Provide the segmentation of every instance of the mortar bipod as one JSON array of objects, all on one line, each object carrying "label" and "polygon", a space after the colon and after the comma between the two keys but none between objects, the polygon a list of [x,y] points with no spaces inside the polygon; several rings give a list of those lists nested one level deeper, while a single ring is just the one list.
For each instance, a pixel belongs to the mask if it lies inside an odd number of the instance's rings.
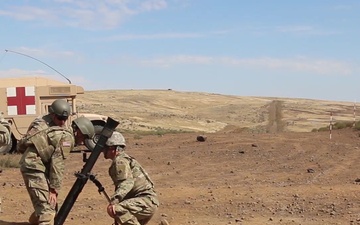
[{"label": "mortar bipod", "polygon": [[[88,177],[98,188],[98,190],[99,194],[103,193],[103,194],[107,200],[110,205],[111,201],[109,196],[105,190],[105,189],[102,185],[100,181],[97,178],[96,180],[96,176],[92,174],[89,174]],[[114,225],[118,225],[120,224],[117,220],[117,218],[114,218]]]}]

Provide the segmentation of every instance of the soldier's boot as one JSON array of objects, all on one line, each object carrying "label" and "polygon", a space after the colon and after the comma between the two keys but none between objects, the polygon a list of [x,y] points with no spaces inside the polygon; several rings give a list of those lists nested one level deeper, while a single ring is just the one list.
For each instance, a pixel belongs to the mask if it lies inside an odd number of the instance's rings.
[{"label": "soldier's boot", "polygon": [[42,225],[54,225],[54,216],[56,215],[52,214],[48,213],[49,214],[41,214],[39,217],[39,223],[37,224]]},{"label": "soldier's boot", "polygon": [[169,225],[169,223],[166,219],[162,218],[164,219],[161,219],[161,221],[159,225]]},{"label": "soldier's boot", "polygon": [[30,216],[28,222],[29,220],[29,224],[32,225],[38,225],[39,223],[39,218],[35,213],[34,211]]}]

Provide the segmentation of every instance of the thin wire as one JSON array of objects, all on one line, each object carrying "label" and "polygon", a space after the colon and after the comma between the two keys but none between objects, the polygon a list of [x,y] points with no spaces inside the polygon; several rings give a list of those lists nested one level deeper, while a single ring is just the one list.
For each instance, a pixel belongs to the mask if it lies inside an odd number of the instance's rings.
[{"label": "thin wire", "polygon": [[0,60],[0,64],[4,58],[6,54],[6,53],[5,51]]},{"label": "thin wire", "polygon": [[33,59],[47,66],[56,72],[64,78],[69,82],[70,85],[71,83],[71,81],[64,75],[49,65],[44,62],[41,61],[31,56],[18,52],[10,50],[5,49],[5,53],[10,52],[22,55]]}]

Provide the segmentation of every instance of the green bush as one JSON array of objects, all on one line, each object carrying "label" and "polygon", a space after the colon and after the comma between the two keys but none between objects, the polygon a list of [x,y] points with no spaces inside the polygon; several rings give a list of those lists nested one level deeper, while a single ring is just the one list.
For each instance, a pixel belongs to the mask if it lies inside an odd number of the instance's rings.
[{"label": "green bush", "polygon": [[341,121],[334,123],[333,128],[334,129],[338,129],[351,128],[353,126],[353,122],[347,121]]},{"label": "green bush", "polygon": [[13,155],[9,154],[11,155],[0,155],[0,168],[18,168],[20,167],[19,163],[21,156],[22,155],[15,154]]},{"label": "green bush", "polygon": [[317,130],[320,132],[325,131],[329,131],[329,126],[325,127],[322,127]]},{"label": "green bush", "polygon": [[[334,130],[348,128],[353,128],[357,130],[360,130],[360,121],[357,121],[354,127],[354,122],[350,121],[337,121],[339,122],[335,122],[332,126],[333,131]],[[325,126],[327,127],[322,127],[317,130],[319,131],[329,131],[329,126]],[[316,128],[312,130],[312,132],[316,132],[315,131]]]},{"label": "green bush", "polygon": [[360,130],[360,121],[357,121],[355,124],[354,129],[356,130]]}]

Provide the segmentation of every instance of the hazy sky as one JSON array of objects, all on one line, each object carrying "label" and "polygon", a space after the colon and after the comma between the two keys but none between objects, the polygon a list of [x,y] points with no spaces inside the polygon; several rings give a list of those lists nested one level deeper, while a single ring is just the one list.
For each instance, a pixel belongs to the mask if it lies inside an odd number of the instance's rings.
[{"label": "hazy sky", "polygon": [[66,81],[52,69],[34,59],[11,52],[6,53],[6,49],[31,56],[49,65],[67,77],[75,84],[83,86],[87,90],[120,89],[171,89],[181,91],[194,91],[245,96],[264,96],[355,101],[360,99],[360,0],[247,0],[75,0],[0,0],[0,77],[17,76],[26,76],[33,74],[55,77],[60,80]]}]

